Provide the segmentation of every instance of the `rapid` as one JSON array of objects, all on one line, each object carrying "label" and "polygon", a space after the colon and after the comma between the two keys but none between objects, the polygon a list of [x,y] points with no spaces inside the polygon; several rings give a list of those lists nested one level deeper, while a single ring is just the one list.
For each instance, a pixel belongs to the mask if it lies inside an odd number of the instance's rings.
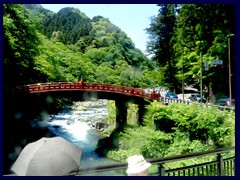
[{"label": "rapid", "polygon": [[[108,114],[107,109],[107,100],[96,100],[98,101],[93,101],[75,102],[74,108],[69,108],[62,111],[57,114],[51,114],[48,121],[38,121],[38,126],[46,127],[53,133],[57,136],[63,137],[65,139],[71,142],[81,148],[83,152],[80,162],[80,167],[90,167],[102,165],[108,165],[111,163],[115,163],[115,161],[109,159],[101,156],[96,153],[95,150],[97,146],[98,140],[102,138],[101,133],[92,125],[96,122],[104,118]],[[123,172],[117,171],[109,171],[107,172],[95,173],[87,174],[83,174],[84,176],[88,175],[105,176],[113,175],[114,176],[119,175],[123,175]]]}]

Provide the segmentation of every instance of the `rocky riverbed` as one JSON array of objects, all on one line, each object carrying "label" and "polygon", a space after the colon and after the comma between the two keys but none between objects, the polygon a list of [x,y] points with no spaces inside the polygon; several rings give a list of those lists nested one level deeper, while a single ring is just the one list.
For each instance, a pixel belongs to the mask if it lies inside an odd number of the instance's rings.
[{"label": "rocky riverbed", "polygon": [[[89,167],[103,165],[107,164],[108,165],[115,162],[115,161],[109,159],[103,156],[95,151],[98,146],[98,142],[103,138],[101,130],[102,131],[109,126],[105,118],[108,114],[107,109],[107,100],[92,100],[94,101],[74,102],[73,104],[57,114],[50,115],[47,125],[48,129],[56,135],[62,137],[76,145],[82,149],[83,153],[81,159],[81,167]],[[101,175],[109,175],[113,173],[113,175],[120,175],[123,173],[116,171],[109,173],[110,172],[105,172]]]},{"label": "rocky riverbed", "polygon": [[[76,121],[86,122],[89,127],[98,131],[102,131],[106,129],[109,125],[107,121],[103,118],[107,116],[107,100],[93,100],[91,101],[85,101],[79,102],[81,101],[75,102],[74,101],[73,105],[66,107],[66,111],[61,112],[67,114],[68,114],[68,110],[69,111],[75,112],[69,118],[67,117],[68,118],[67,125],[73,124]],[[50,119],[50,121],[60,117],[57,115],[51,115],[49,119]]]}]

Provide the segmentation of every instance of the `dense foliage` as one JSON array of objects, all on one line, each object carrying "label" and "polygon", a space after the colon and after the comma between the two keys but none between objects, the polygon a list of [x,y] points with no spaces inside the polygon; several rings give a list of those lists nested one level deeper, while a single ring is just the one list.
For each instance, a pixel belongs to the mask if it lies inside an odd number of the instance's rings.
[{"label": "dense foliage", "polygon": [[[146,29],[150,36],[150,39],[148,43],[148,52],[153,55],[153,60],[158,62],[159,69],[165,74],[164,83],[172,89],[180,90],[182,79],[187,84],[194,84],[199,90],[200,72],[200,53],[202,53],[202,67],[204,70],[204,64],[207,60],[211,70],[203,72],[203,87],[209,88],[208,91],[212,90],[214,95],[220,92],[228,95],[228,89],[223,87],[228,87],[228,53],[227,36],[230,34],[235,34],[235,10],[234,5],[228,4],[185,4],[181,5],[167,4],[159,4],[159,14],[153,18],[149,28]],[[213,69],[212,64],[213,60],[223,60],[223,69]],[[234,54],[234,49],[235,39],[233,36],[231,39],[231,54]],[[233,75],[232,79],[235,80],[235,72],[232,68]],[[235,61],[233,56],[231,64],[234,64]],[[234,89],[232,94],[235,94]]]},{"label": "dense foliage", "polygon": [[[131,112],[128,117],[128,125],[123,132],[118,133],[114,132],[108,137],[114,136],[115,140],[110,149],[103,151],[107,157],[120,161],[126,161],[129,156],[136,154],[141,154],[148,158],[153,158],[170,156],[202,151],[219,148],[233,146],[235,145],[235,113],[232,111],[222,111],[214,107],[209,108],[203,105],[197,104],[193,104],[189,105],[185,104],[171,104],[168,106],[162,105],[156,101],[147,106],[147,111],[144,117],[144,126],[138,126],[136,122],[136,107],[131,106]],[[184,165],[190,165],[214,159],[214,155],[209,157],[200,158],[193,160],[187,160],[183,162],[166,164],[166,167],[178,167]],[[112,117],[112,109],[109,113],[109,117]],[[103,141],[100,145],[104,145]]]},{"label": "dense foliage", "polygon": [[4,50],[4,89],[7,90],[13,88],[17,85],[30,83],[34,81],[34,77],[37,78],[37,73],[34,68],[34,60],[36,56],[39,52],[38,46],[40,42],[35,25],[29,15],[27,11],[23,6],[19,5],[7,5],[3,4],[3,22],[4,34],[3,38],[4,38],[3,44]]},{"label": "dense foliage", "polygon": [[43,34],[45,34],[49,39],[53,37],[56,33],[60,33],[58,35],[59,41],[60,41],[65,44],[75,44],[80,38],[84,36],[88,36],[92,28],[91,21],[91,19],[87,17],[83,12],[82,14],[79,10],[72,8],[63,8],[56,14],[54,14],[44,22],[43,26],[44,26],[43,30]]}]

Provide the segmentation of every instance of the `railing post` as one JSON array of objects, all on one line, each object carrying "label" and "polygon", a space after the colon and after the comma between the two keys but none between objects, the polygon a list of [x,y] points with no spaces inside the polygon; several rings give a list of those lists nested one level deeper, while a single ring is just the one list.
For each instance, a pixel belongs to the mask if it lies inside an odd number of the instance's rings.
[{"label": "railing post", "polygon": [[163,165],[163,164],[162,162],[159,166],[158,171],[159,169],[159,176],[165,176],[165,169]]},{"label": "railing post", "polygon": [[217,154],[217,161],[218,163],[217,168],[218,166],[217,171],[217,175],[220,176],[224,176],[223,162],[223,158],[221,154]]}]

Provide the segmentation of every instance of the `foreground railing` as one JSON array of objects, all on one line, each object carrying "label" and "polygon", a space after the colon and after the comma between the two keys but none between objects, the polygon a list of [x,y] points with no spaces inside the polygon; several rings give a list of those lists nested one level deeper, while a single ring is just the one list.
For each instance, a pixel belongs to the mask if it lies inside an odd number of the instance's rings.
[{"label": "foreground railing", "polygon": [[[198,152],[168,157],[151,159],[147,159],[153,166],[157,166],[157,171],[149,173],[152,176],[235,176],[235,155],[224,159],[223,156],[224,153],[235,152],[235,145],[234,147],[222,148],[214,150],[210,150],[202,152]],[[127,164],[126,162],[122,163],[115,163],[107,165],[102,166],[98,166],[86,168],[81,168],[68,174],[69,175],[86,175],[93,174],[97,177],[101,172],[112,171],[119,171],[119,174],[126,176],[126,172]],[[170,169],[172,168],[166,168],[165,165],[167,163],[180,161],[188,159],[192,159],[202,157],[208,156],[212,155],[216,156],[216,160],[202,163],[201,164],[197,164],[176,168]]]}]

